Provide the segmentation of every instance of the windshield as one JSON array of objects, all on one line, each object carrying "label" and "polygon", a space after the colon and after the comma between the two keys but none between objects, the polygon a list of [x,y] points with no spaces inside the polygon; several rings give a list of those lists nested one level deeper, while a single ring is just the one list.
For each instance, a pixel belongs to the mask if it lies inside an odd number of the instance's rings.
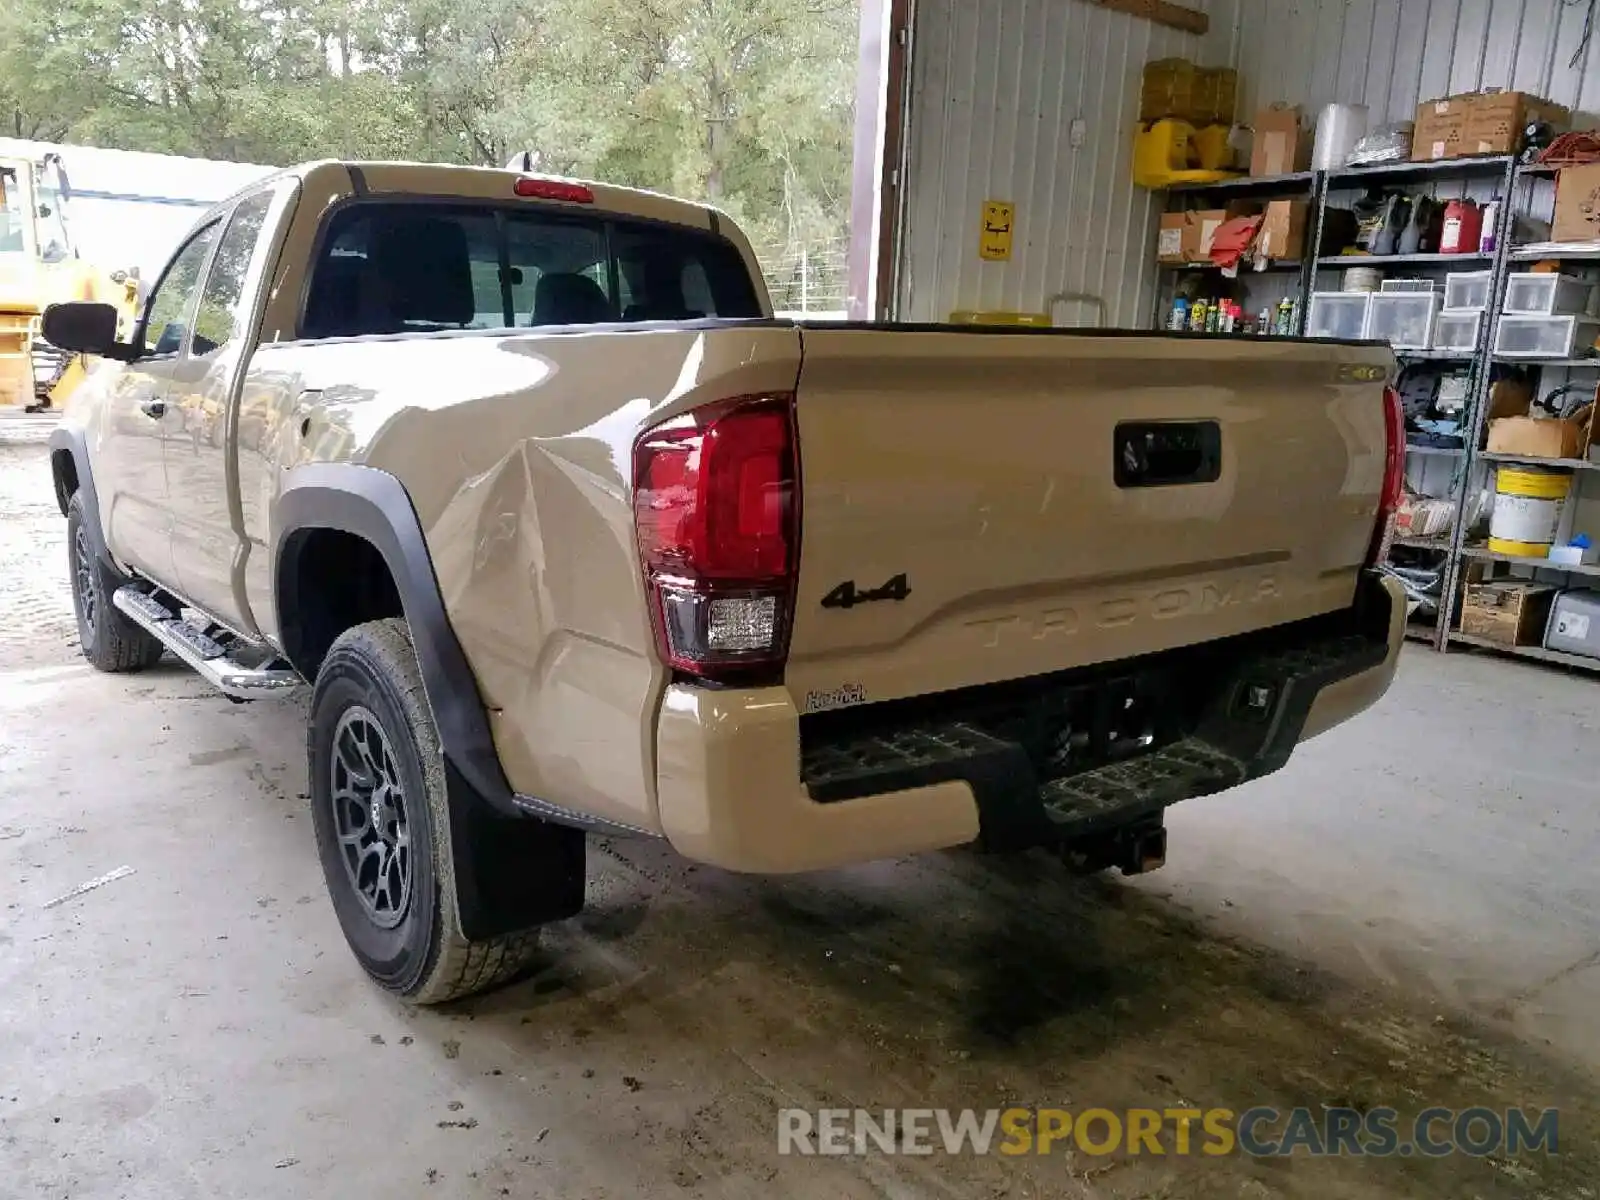
[{"label": "windshield", "polygon": [[728,240],[689,228],[538,209],[450,203],[427,204],[372,201],[349,206],[331,218],[314,269],[301,333],[312,338],[457,329],[495,329],[727,317],[760,317],[760,307],[742,256]]},{"label": "windshield", "polygon": [[71,256],[72,250],[66,219],[67,189],[58,164],[50,160],[40,172],[37,185],[38,220],[37,229],[40,257],[46,262],[57,262]]}]

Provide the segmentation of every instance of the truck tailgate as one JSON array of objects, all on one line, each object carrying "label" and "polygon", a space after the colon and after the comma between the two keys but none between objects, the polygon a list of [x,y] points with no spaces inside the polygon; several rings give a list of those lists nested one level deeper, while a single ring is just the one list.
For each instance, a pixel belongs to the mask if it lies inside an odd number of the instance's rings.
[{"label": "truck tailgate", "polygon": [[1385,466],[1384,382],[1393,365],[1387,348],[1360,345],[1104,334],[999,333],[908,327],[805,328],[797,404],[803,505],[799,580],[786,684],[803,712],[924,694],[1126,658],[1247,632],[1349,606],[1373,532]]}]

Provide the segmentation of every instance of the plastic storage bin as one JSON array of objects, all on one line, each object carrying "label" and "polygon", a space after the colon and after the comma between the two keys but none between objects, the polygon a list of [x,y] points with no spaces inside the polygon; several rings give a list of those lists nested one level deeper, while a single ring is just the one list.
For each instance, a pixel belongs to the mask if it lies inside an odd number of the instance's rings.
[{"label": "plastic storage bin", "polygon": [[1356,292],[1321,292],[1312,295],[1308,312],[1306,330],[1306,337],[1354,340],[1365,337],[1369,303],[1378,293]]},{"label": "plastic storage bin", "polygon": [[1494,352],[1498,356],[1529,358],[1570,358],[1587,354],[1600,330],[1600,319],[1567,315],[1561,316],[1508,315],[1500,316],[1496,330]]},{"label": "plastic storage bin", "polygon": [[1484,313],[1480,310],[1461,312],[1444,311],[1440,313],[1435,321],[1433,343],[1433,349],[1443,352],[1459,353],[1463,356],[1470,356],[1476,351]]},{"label": "plastic storage bin", "polygon": [[1513,273],[1508,276],[1503,309],[1505,313],[1528,314],[1583,314],[1590,311],[1590,301],[1593,285],[1590,281],[1573,276],[1544,273]]},{"label": "plastic storage bin", "polygon": [[1444,308],[1448,310],[1482,310],[1488,306],[1492,272],[1452,272],[1446,275]]},{"label": "plastic storage bin", "polygon": [[1435,321],[1441,306],[1441,296],[1432,292],[1382,293],[1372,297],[1367,316],[1365,337],[1388,342],[1395,349],[1425,350],[1431,348]]}]

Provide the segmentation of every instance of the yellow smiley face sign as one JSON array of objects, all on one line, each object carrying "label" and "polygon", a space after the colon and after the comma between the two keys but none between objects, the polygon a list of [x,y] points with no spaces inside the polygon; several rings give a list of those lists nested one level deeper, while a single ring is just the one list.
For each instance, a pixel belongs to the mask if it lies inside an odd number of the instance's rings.
[{"label": "yellow smiley face sign", "polygon": [[988,261],[1009,261],[1011,257],[1015,211],[1013,203],[994,200],[988,200],[983,204],[980,238],[980,257]]}]

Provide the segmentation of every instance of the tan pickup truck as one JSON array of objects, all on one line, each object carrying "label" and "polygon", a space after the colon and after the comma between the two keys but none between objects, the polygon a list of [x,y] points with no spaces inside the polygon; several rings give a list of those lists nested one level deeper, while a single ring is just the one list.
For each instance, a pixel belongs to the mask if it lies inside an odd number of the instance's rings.
[{"label": "tan pickup truck", "polygon": [[311,684],[309,775],[317,842],[334,907],[356,957],[380,984],[415,1002],[436,1002],[499,983],[525,965],[539,925],[574,915],[583,904],[585,830],[663,837],[687,857],[740,872],[796,872],[970,844],[995,852],[1049,846],[1080,870],[1148,870],[1164,859],[1163,809],[1276,770],[1298,742],[1360,712],[1390,685],[1403,632],[1403,595],[1377,574],[1401,486],[1402,432],[1388,349],[1371,344],[1130,333],[799,324],[775,319],[747,240],[716,211],[646,193],[488,169],[319,162],[267,179],[204,216],[155,284],[130,345],[115,341],[116,312],[90,303],[53,306],[44,328],[52,344],[101,358],[51,441],[84,655],[103,671],[138,671],[169,651],[238,700]]}]

